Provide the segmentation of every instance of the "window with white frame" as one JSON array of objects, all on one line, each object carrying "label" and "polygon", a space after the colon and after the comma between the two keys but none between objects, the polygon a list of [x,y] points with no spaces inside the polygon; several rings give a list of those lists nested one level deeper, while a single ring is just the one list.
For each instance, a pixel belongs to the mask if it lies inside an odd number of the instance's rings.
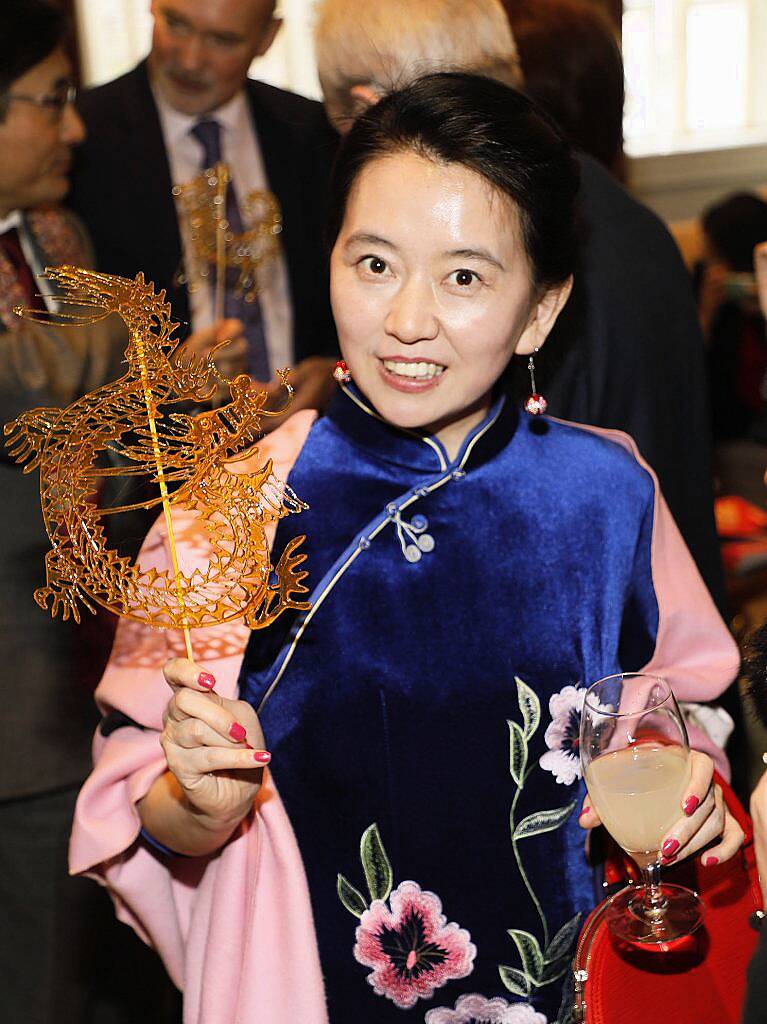
[{"label": "window with white frame", "polygon": [[624,126],[627,150],[631,156],[727,147],[767,141],[767,0],[624,0],[623,49],[626,72],[627,96]]}]

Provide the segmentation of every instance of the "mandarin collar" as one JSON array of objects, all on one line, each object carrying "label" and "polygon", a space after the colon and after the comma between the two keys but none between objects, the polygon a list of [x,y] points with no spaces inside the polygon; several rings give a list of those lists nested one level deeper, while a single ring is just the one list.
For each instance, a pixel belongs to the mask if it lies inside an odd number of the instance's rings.
[{"label": "mandarin collar", "polygon": [[397,428],[384,420],[362,392],[352,382],[341,386],[329,405],[325,415],[354,444],[374,457],[406,468],[429,473],[451,472],[476,467],[491,458],[511,440],[519,420],[519,412],[503,392],[498,394],[484,419],[467,434],[455,459],[451,460],[441,442],[433,435]]}]

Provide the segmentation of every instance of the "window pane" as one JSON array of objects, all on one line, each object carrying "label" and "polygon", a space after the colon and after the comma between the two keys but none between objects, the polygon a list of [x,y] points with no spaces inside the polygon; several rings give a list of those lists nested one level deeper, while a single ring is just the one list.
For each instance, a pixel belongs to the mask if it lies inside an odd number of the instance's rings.
[{"label": "window pane", "polygon": [[626,10],[623,19],[623,54],[626,83],[626,100],[624,118],[624,131],[627,141],[652,133],[656,130],[653,99],[654,70],[653,15],[649,9]]},{"label": "window pane", "polygon": [[743,3],[732,0],[726,2],[699,4],[691,7],[687,16],[687,42],[686,123],[689,131],[739,127],[746,123],[748,42],[747,37],[748,21],[747,12]]}]

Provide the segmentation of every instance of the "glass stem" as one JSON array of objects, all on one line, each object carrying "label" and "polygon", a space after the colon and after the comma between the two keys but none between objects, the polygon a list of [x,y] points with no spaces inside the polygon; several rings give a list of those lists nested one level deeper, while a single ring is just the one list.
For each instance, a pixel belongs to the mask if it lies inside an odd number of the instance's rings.
[{"label": "glass stem", "polygon": [[654,860],[643,867],[642,872],[644,885],[643,906],[646,917],[651,920],[659,920],[663,915],[666,905],[666,900],[661,889],[660,876],[660,864],[658,860]]}]

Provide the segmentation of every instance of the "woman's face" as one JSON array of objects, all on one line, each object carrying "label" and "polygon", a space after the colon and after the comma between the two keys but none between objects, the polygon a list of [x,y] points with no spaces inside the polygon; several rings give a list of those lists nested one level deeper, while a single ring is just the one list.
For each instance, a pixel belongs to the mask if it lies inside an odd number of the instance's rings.
[{"label": "woman's face", "polygon": [[526,354],[541,346],[569,292],[569,284],[539,296],[534,293],[529,262],[523,246],[517,212],[508,198],[499,194],[481,177],[459,164],[439,164],[408,151],[373,160],[361,171],[350,194],[343,224],[331,256],[331,297],[342,353],[355,382],[385,419],[401,428],[422,429],[438,434],[450,453],[455,454],[467,432],[482,419],[490,403],[491,390],[515,351]]}]

